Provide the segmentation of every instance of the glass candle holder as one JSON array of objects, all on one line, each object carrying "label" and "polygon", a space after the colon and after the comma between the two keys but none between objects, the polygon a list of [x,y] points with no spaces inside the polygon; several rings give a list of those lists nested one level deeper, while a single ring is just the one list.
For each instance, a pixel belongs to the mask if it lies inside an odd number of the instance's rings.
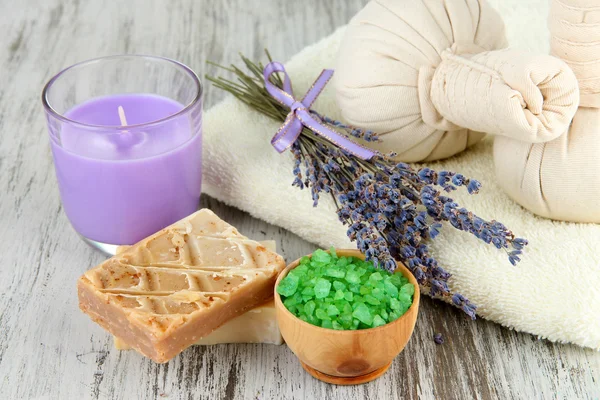
[{"label": "glass candle holder", "polygon": [[87,243],[108,254],[114,254],[118,245],[131,245],[197,210],[201,191],[202,155],[201,135],[202,127],[202,86],[196,74],[186,66],[175,61],[159,57],[124,55],[101,58],[83,62],[65,69],[50,80],[43,90],[42,99],[45,110],[56,174],[63,208],[73,227]]}]

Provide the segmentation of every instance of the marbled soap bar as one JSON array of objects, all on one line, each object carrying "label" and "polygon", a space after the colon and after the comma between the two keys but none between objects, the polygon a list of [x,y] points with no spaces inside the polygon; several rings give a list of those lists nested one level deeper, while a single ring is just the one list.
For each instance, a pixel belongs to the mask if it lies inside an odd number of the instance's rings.
[{"label": "marbled soap bar", "polygon": [[248,239],[209,210],[203,209],[151,236],[87,272],[79,279],[78,286],[80,308],[95,321],[129,346],[157,362],[166,362],[228,321],[271,299],[276,278],[285,266],[283,258],[259,243]]},{"label": "marbled soap bar", "polygon": [[[276,317],[276,312],[274,300],[272,299],[265,303],[247,311],[240,315],[225,323],[212,332],[196,341],[194,345],[209,345],[231,343],[255,343],[274,344],[279,345],[283,344],[283,340]],[[119,350],[126,350],[132,348],[117,337],[114,337],[114,345]],[[269,241],[260,241],[259,243],[275,253],[276,250],[276,242],[271,240]],[[120,246],[117,251],[121,253],[127,250],[130,246]]]}]

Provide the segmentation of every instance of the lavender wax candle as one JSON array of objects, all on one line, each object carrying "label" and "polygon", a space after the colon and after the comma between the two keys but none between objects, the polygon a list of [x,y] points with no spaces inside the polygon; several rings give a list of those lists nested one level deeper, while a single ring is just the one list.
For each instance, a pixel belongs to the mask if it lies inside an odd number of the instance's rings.
[{"label": "lavender wax candle", "polygon": [[195,211],[198,207],[201,185],[201,87],[197,76],[186,67],[173,61],[155,57],[131,56],[117,56],[93,60],[70,67],[53,78],[44,89],[43,100],[47,115],[51,146],[62,204],[66,214],[75,229],[87,242],[109,254],[113,254],[117,245],[132,244]]}]

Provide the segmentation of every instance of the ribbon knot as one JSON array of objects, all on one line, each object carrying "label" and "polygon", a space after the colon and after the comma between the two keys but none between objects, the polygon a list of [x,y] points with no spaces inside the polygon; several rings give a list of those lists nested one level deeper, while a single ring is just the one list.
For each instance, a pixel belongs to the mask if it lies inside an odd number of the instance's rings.
[{"label": "ribbon knot", "polygon": [[297,109],[306,108],[306,107],[303,103],[299,101],[295,101],[290,107],[291,112],[295,112]]},{"label": "ribbon knot", "polygon": [[[310,108],[333,75],[333,70],[324,69],[300,102],[294,97],[290,79],[283,65],[277,62],[271,62],[264,68],[263,75],[266,89],[270,95],[283,105],[289,108],[290,112],[283,124],[272,139],[271,143],[276,150],[281,153],[293,145],[305,127],[328,140],[342,149],[362,159],[367,160],[373,157],[377,152],[360,145],[341,134],[331,129],[315,118],[310,112]],[[271,74],[282,72],[284,75],[283,88],[279,88],[270,81]]]}]

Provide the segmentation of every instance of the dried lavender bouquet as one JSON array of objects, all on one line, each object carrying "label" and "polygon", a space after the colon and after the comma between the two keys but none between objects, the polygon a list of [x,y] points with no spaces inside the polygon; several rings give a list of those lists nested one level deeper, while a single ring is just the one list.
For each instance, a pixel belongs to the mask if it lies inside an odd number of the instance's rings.
[{"label": "dried lavender bouquet", "polygon": [[[476,194],[481,186],[479,182],[452,171],[436,171],[429,168],[413,169],[409,164],[395,162],[392,158],[394,154],[376,154],[368,159],[363,159],[340,147],[305,126],[290,148],[294,156],[293,174],[295,178],[292,185],[310,189],[314,206],[318,205],[319,198],[322,193],[330,195],[337,206],[338,219],[348,227],[347,234],[362,253],[378,267],[394,271],[397,260],[408,266],[421,286],[433,297],[449,299],[474,320],[476,306],[461,294],[452,292],[448,285],[450,276],[429,253],[427,242],[438,235],[444,221],[455,228],[472,234],[483,241],[505,251],[511,264],[516,265],[527,241],[517,237],[500,222],[484,220],[459,205],[445,194],[463,186],[471,194]],[[231,72],[237,77],[235,81],[219,77],[206,76],[215,86],[228,92],[254,109],[280,122],[287,121],[291,110],[279,102],[267,90],[263,76],[264,65],[241,56],[249,75],[234,65],[230,67],[216,66]],[[310,115],[321,123],[336,131],[367,142],[381,140],[372,131],[356,128],[331,119],[310,109]],[[279,75],[273,74],[267,79],[280,90],[286,86]],[[268,60],[273,63],[267,51]]]}]

